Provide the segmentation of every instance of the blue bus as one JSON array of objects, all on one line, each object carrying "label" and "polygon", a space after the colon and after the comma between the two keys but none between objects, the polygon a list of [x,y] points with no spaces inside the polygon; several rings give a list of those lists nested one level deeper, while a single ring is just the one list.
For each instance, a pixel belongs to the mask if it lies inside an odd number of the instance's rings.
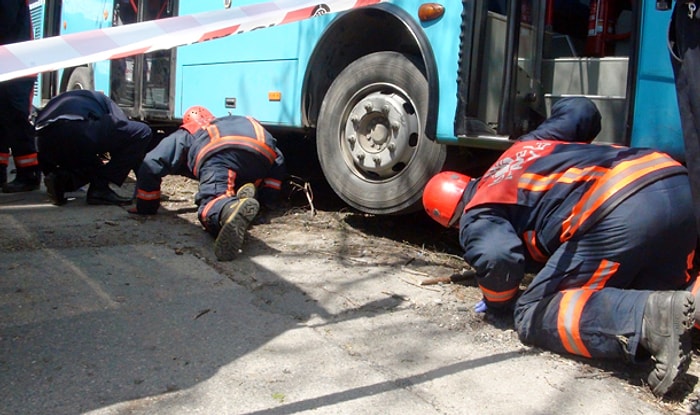
[{"label": "blue bus", "polygon": [[[548,114],[553,102],[562,97],[582,94],[594,100],[603,114],[603,128],[597,142],[659,148],[682,160],[683,154],[679,115],[666,42],[670,13],[657,11],[652,0],[445,0],[429,3],[418,0],[393,0],[334,14],[319,0],[317,17],[294,23],[271,27],[168,50],[40,74],[34,103],[39,107],[58,92],[79,88],[99,89],[112,97],[130,116],[155,124],[178,124],[185,109],[192,105],[204,105],[217,115],[251,115],[272,129],[300,130],[315,138],[318,158],[328,183],[349,206],[370,214],[400,214],[420,209],[421,190],[428,179],[464,148],[506,149],[516,137],[536,127]],[[260,3],[265,0],[34,0],[31,8],[37,38]]]}]

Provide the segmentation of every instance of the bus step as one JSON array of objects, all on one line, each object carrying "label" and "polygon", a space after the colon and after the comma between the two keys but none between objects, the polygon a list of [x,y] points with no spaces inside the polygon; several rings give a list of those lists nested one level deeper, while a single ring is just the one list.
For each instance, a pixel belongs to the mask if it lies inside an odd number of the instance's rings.
[{"label": "bus step", "polygon": [[625,129],[626,99],[622,96],[606,96],[594,95],[572,94],[562,94],[558,95],[552,94],[545,94],[545,100],[547,116],[551,115],[551,106],[559,99],[570,96],[586,96],[594,102],[600,111],[602,119],[601,124],[601,132],[594,141],[598,143],[628,145],[625,141]]},{"label": "bus step", "polygon": [[555,95],[570,94],[604,96],[626,96],[626,91],[629,62],[629,57],[606,57],[604,58],[565,58],[547,59],[543,60],[542,77],[544,90]]}]

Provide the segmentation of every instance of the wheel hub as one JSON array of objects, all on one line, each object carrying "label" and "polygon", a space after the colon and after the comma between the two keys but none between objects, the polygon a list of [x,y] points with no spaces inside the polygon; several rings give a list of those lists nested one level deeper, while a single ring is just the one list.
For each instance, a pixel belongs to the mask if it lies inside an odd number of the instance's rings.
[{"label": "wheel hub", "polygon": [[413,151],[411,136],[419,133],[418,126],[418,119],[409,102],[401,96],[395,93],[374,92],[369,94],[354,105],[348,117],[345,127],[345,143],[347,154],[351,157],[355,168],[365,173],[369,173],[374,178],[378,177],[384,179],[396,175],[411,158]]}]

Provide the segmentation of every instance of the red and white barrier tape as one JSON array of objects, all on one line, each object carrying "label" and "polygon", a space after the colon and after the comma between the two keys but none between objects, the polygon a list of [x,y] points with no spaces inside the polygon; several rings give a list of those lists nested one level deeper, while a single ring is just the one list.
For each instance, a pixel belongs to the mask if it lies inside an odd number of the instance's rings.
[{"label": "red and white barrier tape", "polygon": [[279,0],[264,3],[237,7],[229,9],[175,17],[78,33],[57,37],[52,37],[0,46],[0,81],[6,80],[88,63],[119,58],[206,41],[259,28],[285,24],[306,19],[322,14],[333,13],[379,3],[386,0],[326,0],[322,4],[317,0]]}]

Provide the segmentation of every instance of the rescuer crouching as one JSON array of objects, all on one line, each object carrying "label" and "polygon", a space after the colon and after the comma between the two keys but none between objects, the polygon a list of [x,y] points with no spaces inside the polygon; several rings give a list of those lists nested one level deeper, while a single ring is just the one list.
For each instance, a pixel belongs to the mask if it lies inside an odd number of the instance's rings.
[{"label": "rescuer crouching", "polygon": [[163,139],[154,149],[147,153],[137,173],[136,206],[129,213],[155,215],[160,205],[162,177],[172,173],[199,180],[199,188],[194,200],[198,207],[198,218],[205,230],[215,237],[214,252],[219,261],[229,261],[235,259],[243,244],[246,232],[260,210],[260,203],[273,206],[279,197],[282,182],[286,175],[285,161],[282,152],[277,148],[276,139],[252,117],[238,116],[228,116],[217,118],[206,108],[199,106],[188,108],[183,117],[183,123],[178,130]]},{"label": "rescuer crouching", "polygon": [[[442,172],[431,179],[424,190],[423,203],[429,216],[444,226],[458,228],[465,261],[475,268],[477,282],[484,298],[474,307],[477,312],[512,312],[516,329],[522,342],[560,353],[599,359],[622,359],[633,362],[653,360],[654,366],[646,379],[653,393],[659,396],[667,394],[689,367],[691,358],[691,331],[695,318],[695,295],[698,281],[687,272],[695,250],[696,235],[692,201],[686,169],[668,155],[648,149],[589,144],[600,130],[600,115],[591,100],[577,97],[559,101],[552,107],[552,116],[533,132],[520,138],[480,178],[472,178],[457,172]],[[526,270],[537,269],[534,279],[523,290],[520,286]]]},{"label": "rescuer crouching", "polygon": [[121,186],[130,172],[137,169],[151,141],[152,132],[149,126],[141,122],[130,120],[118,105],[103,93],[89,90],[73,90],[64,92],[50,100],[38,114],[35,123],[39,164],[44,174],[44,183],[50,200],[56,205],[63,205],[68,201],[64,193],[75,191],[89,183],[85,202],[91,205],[127,205],[132,203],[132,198],[119,195],[109,187],[110,182]]}]

